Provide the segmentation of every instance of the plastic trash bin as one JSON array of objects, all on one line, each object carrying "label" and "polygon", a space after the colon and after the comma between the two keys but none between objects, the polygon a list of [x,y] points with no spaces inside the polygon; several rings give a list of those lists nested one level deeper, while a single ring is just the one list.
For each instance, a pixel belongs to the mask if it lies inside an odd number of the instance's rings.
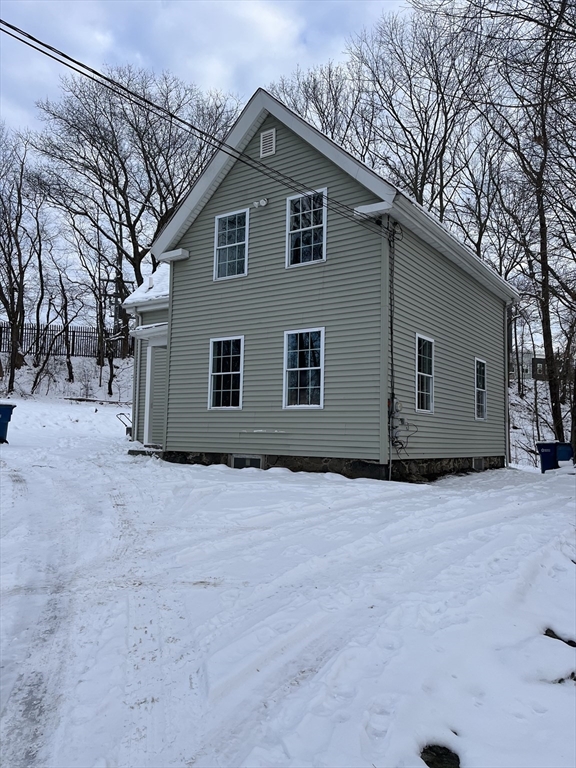
[{"label": "plastic trash bin", "polygon": [[572,447],[570,443],[551,441],[549,442],[537,442],[536,445],[540,457],[541,471],[544,474],[547,470],[558,469],[559,467],[558,461],[568,461],[572,459],[573,455]]},{"label": "plastic trash bin", "polygon": [[8,423],[11,421],[12,412],[16,405],[11,403],[0,403],[0,444],[9,442],[7,440]]},{"label": "plastic trash bin", "polygon": [[574,456],[573,451],[572,445],[569,443],[563,442],[558,442],[556,445],[556,459],[558,464],[560,465],[560,462],[568,462],[572,460]]}]

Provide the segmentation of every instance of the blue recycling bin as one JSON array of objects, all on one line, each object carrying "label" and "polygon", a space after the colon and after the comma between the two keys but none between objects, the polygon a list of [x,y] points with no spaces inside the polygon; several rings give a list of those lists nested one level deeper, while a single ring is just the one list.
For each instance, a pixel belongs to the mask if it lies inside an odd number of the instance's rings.
[{"label": "blue recycling bin", "polygon": [[573,457],[573,451],[570,443],[551,441],[549,442],[537,442],[536,445],[540,458],[541,472],[544,473],[548,470],[559,469],[558,461],[570,461]]},{"label": "blue recycling bin", "polygon": [[8,423],[10,422],[13,410],[16,406],[15,404],[5,403],[0,403],[0,444],[9,442],[7,440]]}]

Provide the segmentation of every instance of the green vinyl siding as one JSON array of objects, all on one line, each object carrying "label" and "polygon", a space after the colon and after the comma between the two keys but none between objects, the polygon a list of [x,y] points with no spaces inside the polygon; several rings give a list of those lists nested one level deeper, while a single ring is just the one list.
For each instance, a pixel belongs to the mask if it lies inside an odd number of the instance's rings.
[{"label": "green vinyl siding", "polygon": [[[403,407],[401,415],[411,426],[407,449],[395,455],[402,459],[464,457],[505,455],[505,388],[504,303],[440,254],[404,228],[402,238],[396,245],[394,346],[395,392]],[[434,413],[416,413],[415,384],[415,355],[416,333],[434,339]],[[475,357],[487,361],[487,400],[488,416],[485,422],[475,420]]]},{"label": "green vinyl siding", "polygon": [[[177,246],[190,250],[190,259],[173,263],[169,372],[170,381],[166,449],[178,451],[239,452],[381,459],[381,394],[380,349],[382,314],[381,275],[382,241],[379,232],[370,232],[329,209],[327,215],[327,260],[286,269],[286,199],[295,192],[240,163],[236,163]],[[265,163],[299,180],[305,189],[327,188],[328,195],[352,207],[376,202],[375,197],[280,123],[269,117],[260,129],[277,128],[277,152]],[[284,331],[325,327],[324,409],[311,410],[283,410],[283,357]],[[243,395],[242,411],[208,410],[209,338],[245,336]],[[215,216],[253,206],[253,201],[268,198],[267,206],[250,209],[248,275],[219,282],[213,282],[214,236]],[[259,159],[259,132],[245,150],[251,156]]]},{"label": "green vinyl siding", "polygon": [[[326,260],[286,268],[286,200],[296,192],[244,165],[236,162],[175,248],[185,248],[191,257],[172,263],[166,451],[298,455],[388,461],[387,404],[389,387],[388,284],[388,245],[385,231],[370,230],[328,208]],[[403,226],[395,248],[395,293],[394,352],[396,397],[401,401],[410,436],[404,451],[393,452],[392,458],[413,459],[505,455],[504,302]],[[375,196],[274,118],[267,118],[244,151],[259,160],[259,132],[276,127],[277,152],[264,163],[298,180],[304,190],[327,189],[328,196],[353,208],[376,202]],[[285,331],[324,327],[324,407],[320,409],[283,409],[283,351]],[[244,336],[243,409],[223,411],[208,409],[210,339]],[[248,274],[219,281],[213,281],[215,216],[249,208]],[[434,412],[415,412],[416,333],[434,340]],[[487,420],[475,420],[475,357],[487,362]],[[255,207],[254,202],[267,198],[267,205]]]},{"label": "green vinyl siding", "polygon": [[143,311],[141,317],[142,315],[142,325],[149,325],[159,323],[167,322],[168,318],[168,309],[156,309],[149,311]]}]

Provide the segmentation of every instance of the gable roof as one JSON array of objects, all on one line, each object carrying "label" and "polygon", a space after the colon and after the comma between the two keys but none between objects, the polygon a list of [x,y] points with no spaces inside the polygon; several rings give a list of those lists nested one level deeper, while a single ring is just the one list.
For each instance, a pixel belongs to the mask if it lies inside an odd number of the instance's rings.
[{"label": "gable roof", "polygon": [[[392,217],[412,231],[505,301],[515,301],[519,296],[512,287],[462,243],[431,214],[412,199],[351,155],[263,89],[258,89],[249,101],[225,140],[228,147],[233,147],[236,152],[243,152],[268,115],[273,116],[380,199],[382,203],[379,207],[380,212],[386,211]],[[219,149],[190,192],[151,246],[152,254],[161,262],[178,243],[238,159]],[[302,188],[309,186],[303,179]]]}]

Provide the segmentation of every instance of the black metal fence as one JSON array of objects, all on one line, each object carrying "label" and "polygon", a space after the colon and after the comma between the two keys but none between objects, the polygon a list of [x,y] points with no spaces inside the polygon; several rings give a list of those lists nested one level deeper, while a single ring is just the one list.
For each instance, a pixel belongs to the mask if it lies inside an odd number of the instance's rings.
[{"label": "black metal fence", "polygon": [[[23,330],[21,348],[25,354],[39,355],[48,353],[52,356],[63,356],[67,355],[66,346],[65,330],[63,326],[55,325],[42,325],[38,328],[35,324],[29,323],[24,325]],[[70,353],[72,357],[90,357],[97,358],[100,351],[98,333],[96,328],[78,326],[71,326],[68,330],[68,336],[70,344]],[[5,322],[0,322],[0,352],[8,354],[11,350],[11,337],[9,324]],[[114,357],[121,357],[123,352],[123,338],[110,340],[109,344],[113,344]],[[129,339],[129,354],[133,354],[133,338]],[[106,329],[110,336],[114,335],[112,329]]]}]

